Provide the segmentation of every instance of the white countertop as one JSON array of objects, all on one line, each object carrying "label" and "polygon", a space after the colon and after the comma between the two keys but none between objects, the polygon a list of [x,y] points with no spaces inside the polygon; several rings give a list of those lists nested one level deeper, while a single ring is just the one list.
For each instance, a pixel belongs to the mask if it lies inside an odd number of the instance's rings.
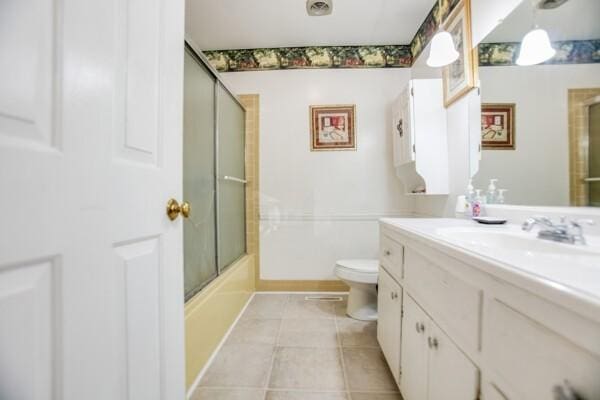
[{"label": "white countertop", "polygon": [[[484,225],[467,219],[435,218],[384,218],[379,221],[386,227],[432,246],[453,257],[540,295],[569,308],[589,316],[600,323],[600,238],[596,236],[586,235],[588,242],[587,246],[557,243],[537,238],[537,229],[531,232],[523,232],[519,226],[513,224],[499,225]],[[486,242],[485,236],[488,232],[499,237],[506,235],[532,245],[523,249],[504,248],[494,243]],[[475,234],[482,231],[481,235]]]}]

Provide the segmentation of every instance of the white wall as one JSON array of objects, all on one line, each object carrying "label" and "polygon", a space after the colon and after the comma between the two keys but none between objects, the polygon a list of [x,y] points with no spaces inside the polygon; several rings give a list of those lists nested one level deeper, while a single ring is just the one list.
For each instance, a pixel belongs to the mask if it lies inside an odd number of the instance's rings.
[{"label": "white wall", "polygon": [[[342,258],[377,258],[377,220],[380,216],[405,214],[413,208],[413,199],[402,195],[404,191],[402,184],[394,175],[390,129],[391,121],[391,103],[409,79],[410,69],[365,69],[361,70],[312,70],[241,72],[223,74],[223,78],[236,93],[259,93],[260,103],[261,277],[265,279],[332,279],[335,260]],[[356,104],[357,151],[310,152],[309,104]]]},{"label": "white wall", "polygon": [[474,179],[475,185],[483,189],[487,187],[490,178],[499,178],[498,187],[510,189],[506,196],[509,204],[569,206],[569,156],[568,123],[568,89],[581,88],[600,87],[600,64],[583,64],[581,65],[546,65],[527,67],[482,67],[480,71],[482,103],[516,103],[516,150],[484,150],[479,172]]},{"label": "white wall", "polygon": [[473,45],[475,46],[480,42],[492,31],[518,6],[524,1],[522,0],[471,0],[472,30],[472,35]]}]

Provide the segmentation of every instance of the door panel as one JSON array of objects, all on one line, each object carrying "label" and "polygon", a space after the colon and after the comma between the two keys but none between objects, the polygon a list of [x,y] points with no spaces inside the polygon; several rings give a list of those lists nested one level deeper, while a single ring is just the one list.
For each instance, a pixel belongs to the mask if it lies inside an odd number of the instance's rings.
[{"label": "door panel", "polygon": [[437,344],[431,347],[429,353],[429,400],[477,400],[479,375],[477,368],[460,350],[441,329],[433,324],[428,337],[435,339]]},{"label": "door panel", "polygon": [[402,323],[403,329],[401,347],[401,364],[402,370],[400,386],[403,397],[408,400],[413,400],[428,399],[428,351],[426,338],[429,334],[431,324],[428,317],[412,298],[405,291],[404,296],[404,314]]},{"label": "door panel", "polygon": [[387,361],[396,382],[400,381],[400,349],[402,302],[402,289],[384,269],[380,268],[379,272],[378,297],[378,316],[377,337],[383,353]]},{"label": "door panel", "polygon": [[[0,269],[0,319],[3,327],[0,331],[0,398],[13,399],[51,399],[54,389],[52,369],[54,357],[57,356],[53,344],[56,333],[53,328],[58,323],[57,312],[56,269],[55,259],[36,261],[28,265],[19,264]],[[17,330],[6,327],[20,326],[23,330]]]},{"label": "door panel", "polygon": [[183,399],[183,305],[181,221],[170,222],[164,212],[168,197],[181,198],[181,130],[183,51],[183,0],[157,0],[149,4],[141,1],[61,0],[7,0],[0,2],[0,185],[0,207],[7,211],[0,216],[0,317],[4,323],[0,333],[0,398],[32,400],[45,399]]},{"label": "door panel", "polygon": [[59,89],[53,82],[57,75],[55,60],[61,48],[56,35],[56,21],[61,15],[54,12],[54,0],[3,0],[0,6],[0,49],[2,56],[0,60],[0,120],[0,143],[23,144],[27,146],[38,144],[51,145],[55,144],[55,100]]},{"label": "door panel", "polygon": [[161,310],[157,294],[161,292],[160,281],[160,249],[157,237],[123,245],[116,248],[121,266],[122,302],[123,307],[122,318],[122,325],[125,329],[122,333],[124,339],[123,354],[125,356],[127,399],[159,399],[161,377],[160,372],[160,332]]}]

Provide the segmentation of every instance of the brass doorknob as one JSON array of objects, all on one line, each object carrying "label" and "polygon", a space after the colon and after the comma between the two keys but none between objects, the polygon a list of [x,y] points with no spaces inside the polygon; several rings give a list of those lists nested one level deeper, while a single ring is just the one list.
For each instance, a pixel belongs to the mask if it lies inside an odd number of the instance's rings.
[{"label": "brass doorknob", "polygon": [[180,213],[185,219],[189,217],[191,213],[191,207],[188,202],[184,202],[180,205],[174,198],[169,199],[167,204],[166,211],[167,215],[171,221],[175,220]]}]

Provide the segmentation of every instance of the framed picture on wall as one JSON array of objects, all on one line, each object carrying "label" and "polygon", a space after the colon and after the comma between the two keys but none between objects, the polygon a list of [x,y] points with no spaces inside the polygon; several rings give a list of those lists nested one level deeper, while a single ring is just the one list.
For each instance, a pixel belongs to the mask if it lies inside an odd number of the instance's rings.
[{"label": "framed picture on wall", "polygon": [[482,117],[481,115],[482,126],[481,137],[482,149],[487,150],[515,150],[515,104],[511,103],[505,103],[503,104],[482,104]]},{"label": "framed picture on wall", "polygon": [[454,9],[447,19],[444,25],[444,29],[451,34],[459,56],[457,60],[451,64],[443,68],[444,100],[445,107],[449,106],[463,96],[474,87],[477,79],[477,49],[472,49],[470,5],[470,0],[462,0]]},{"label": "framed picture on wall", "polygon": [[310,106],[310,121],[311,151],[344,150],[356,150],[355,115],[355,105],[320,105],[316,106]]}]

